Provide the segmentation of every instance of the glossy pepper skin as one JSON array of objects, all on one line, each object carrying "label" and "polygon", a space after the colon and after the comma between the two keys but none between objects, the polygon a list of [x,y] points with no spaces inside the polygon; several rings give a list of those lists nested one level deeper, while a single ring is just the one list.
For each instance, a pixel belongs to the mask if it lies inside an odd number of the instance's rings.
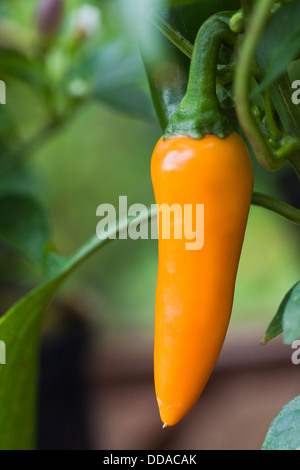
[{"label": "glossy pepper skin", "polygon": [[163,239],[161,235],[161,226],[159,217],[158,267],[155,314],[154,376],[156,393],[161,419],[165,426],[172,426],[182,419],[198,400],[214,368],[224,341],[232,309],[236,276],[250,207],[253,188],[253,172],[248,150],[242,138],[234,133],[223,139],[210,134],[201,139],[195,139],[188,137],[174,137],[166,140],[160,139],[154,150],[151,162],[151,174],[157,207],[162,204],[180,204],[183,210],[185,204],[204,204],[204,244],[202,249],[195,251],[186,249],[186,238],[175,239],[171,228],[171,239]]}]

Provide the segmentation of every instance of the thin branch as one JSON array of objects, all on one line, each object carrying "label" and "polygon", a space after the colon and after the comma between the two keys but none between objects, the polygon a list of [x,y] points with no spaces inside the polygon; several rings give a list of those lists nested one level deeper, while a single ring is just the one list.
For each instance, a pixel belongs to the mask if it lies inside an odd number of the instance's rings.
[{"label": "thin branch", "polygon": [[258,160],[262,166],[268,170],[274,170],[280,167],[283,161],[275,158],[268,145],[252,114],[249,98],[251,87],[251,73],[254,60],[255,51],[262,32],[268,20],[274,0],[261,0],[256,3],[248,25],[246,34],[239,52],[239,59],[237,64],[234,85],[236,105],[236,109],[239,120],[245,134],[255,153]]},{"label": "thin branch", "polygon": [[272,196],[260,193],[253,193],[252,204],[256,206],[262,207],[276,213],[287,220],[297,225],[300,225],[300,210]]}]

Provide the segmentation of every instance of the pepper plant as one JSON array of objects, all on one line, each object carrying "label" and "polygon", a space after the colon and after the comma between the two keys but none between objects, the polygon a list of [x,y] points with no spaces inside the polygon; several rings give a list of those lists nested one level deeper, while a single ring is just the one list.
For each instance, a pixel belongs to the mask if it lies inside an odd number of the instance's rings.
[{"label": "pepper plant", "polygon": [[[62,256],[54,250],[47,212],[32,189],[31,176],[27,171],[26,162],[32,152],[69,122],[86,102],[101,100],[134,115],[153,117],[151,104],[142,86],[144,72],[125,49],[121,56],[117,54],[113,44],[92,34],[97,26],[97,1],[93,5],[92,15],[82,11],[71,23],[67,21],[71,12],[64,0],[43,0],[34,3],[37,14],[35,34],[6,18],[10,8],[8,0],[1,3],[0,67],[1,77],[7,84],[15,77],[26,82],[44,101],[48,120],[43,128],[24,140],[19,134],[13,119],[1,104],[0,111],[0,208],[1,212],[0,235],[1,241],[41,267],[43,279],[39,284],[10,308],[0,319],[0,337],[7,347],[7,364],[0,367],[0,449],[31,449],[35,447],[37,382],[41,327],[46,308],[62,283],[88,258],[110,241],[110,231],[101,240],[94,235],[71,256]],[[283,1],[267,0],[149,0],[138,2],[141,9],[128,2],[127,17],[138,10],[139,14],[134,23],[153,103],[163,132],[172,132],[177,124],[171,118],[178,109],[186,92],[196,36],[200,27],[209,28],[214,17],[226,17],[228,25],[216,48],[213,28],[203,44],[196,44],[200,51],[199,76],[199,88],[194,87],[194,110],[196,118],[199,111],[198,102],[207,90],[215,96],[215,104],[230,127],[244,138],[252,155],[267,172],[280,172],[283,167],[289,164],[300,180],[300,108],[292,100],[291,68],[297,73],[300,56],[300,0]],[[270,427],[262,449],[296,449],[300,447],[299,396],[282,409]],[[283,333],[283,342],[291,343],[300,336],[300,312],[299,281],[288,292],[264,335],[264,344]],[[252,203],[285,218],[288,223],[300,225],[300,209],[268,194],[253,193]],[[209,130],[225,139],[226,133],[222,125]],[[128,225],[129,220],[121,220],[112,231],[117,233]],[[14,42],[17,29],[20,43]],[[20,423],[25,423],[20,434]]]}]

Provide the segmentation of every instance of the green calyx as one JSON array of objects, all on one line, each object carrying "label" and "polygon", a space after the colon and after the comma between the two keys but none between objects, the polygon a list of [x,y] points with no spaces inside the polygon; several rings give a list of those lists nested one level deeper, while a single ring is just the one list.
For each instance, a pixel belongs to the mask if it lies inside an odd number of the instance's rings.
[{"label": "green calyx", "polygon": [[216,135],[221,138],[224,138],[232,132],[228,125],[227,119],[219,112],[211,107],[208,110],[202,109],[200,113],[198,108],[194,114],[191,108],[186,112],[184,107],[180,107],[177,112],[172,117],[164,133],[163,139],[165,140],[172,137],[179,136],[185,136],[197,139],[202,139],[205,135],[212,134]]},{"label": "green calyx", "polygon": [[195,41],[191,62],[187,91],[178,108],[171,118],[165,130],[163,139],[179,136],[186,136],[197,139],[201,139],[208,134],[214,134],[221,138],[227,137],[232,131],[228,124],[227,120],[220,111],[220,107],[216,92],[216,77],[220,48],[222,44],[233,47],[236,42],[236,34],[232,32],[229,26],[229,22],[233,12],[217,13],[209,18],[200,28]]}]

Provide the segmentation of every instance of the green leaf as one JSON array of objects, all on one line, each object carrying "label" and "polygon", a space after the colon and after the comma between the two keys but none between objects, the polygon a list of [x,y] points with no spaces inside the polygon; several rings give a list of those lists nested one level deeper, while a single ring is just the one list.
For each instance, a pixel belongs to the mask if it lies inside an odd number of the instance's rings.
[{"label": "green leaf", "polygon": [[118,86],[111,88],[106,88],[98,85],[94,92],[95,97],[108,105],[122,112],[141,117],[145,119],[154,119],[154,111],[149,96],[142,90],[131,84],[125,85],[120,83]]},{"label": "green leaf", "polygon": [[51,231],[48,216],[45,210],[37,200],[32,196],[16,194],[8,194],[0,196],[0,239],[9,246],[18,251],[24,256],[30,260],[41,263],[43,262],[46,247],[50,239]]},{"label": "green leaf", "polygon": [[0,105],[0,162],[4,157],[4,156],[12,147],[12,143],[16,144],[19,140],[19,135],[15,120],[12,116],[11,112],[9,112],[7,105]]},{"label": "green leaf", "polygon": [[297,396],[283,407],[270,426],[262,446],[262,450],[297,450],[300,446],[300,396]]},{"label": "green leaf", "polygon": [[146,76],[142,61],[137,53],[128,52],[127,46],[121,38],[104,44],[86,58],[81,65],[79,69],[74,70],[74,76],[80,74],[81,78],[92,81],[92,97],[107,104],[112,107],[126,113],[128,113],[153,120],[154,116],[154,109],[150,98],[150,94],[146,92]]},{"label": "green leaf", "polygon": [[293,288],[284,310],[283,320],[284,342],[290,344],[298,338],[300,337],[300,280]]},{"label": "green leaf", "polygon": [[6,365],[0,365],[0,401],[1,405],[0,422],[0,450],[25,450],[34,448],[35,432],[38,356],[41,318],[44,311],[60,282],[60,278],[34,291],[11,308],[4,317],[0,318],[0,337],[6,347]]},{"label": "green leaf", "polygon": [[40,199],[41,188],[34,177],[30,172],[27,167],[20,165],[0,178],[0,240],[8,246],[19,253],[30,261],[42,264],[47,260],[45,260],[46,248],[48,252],[52,234],[49,214]]},{"label": "green leaf", "polygon": [[41,70],[37,63],[17,50],[0,46],[0,67],[2,79],[7,76],[12,76],[18,79],[28,82],[37,87],[42,87],[44,83],[42,71]]},{"label": "green leaf", "polygon": [[[31,196],[37,198],[40,191],[42,190],[36,180],[30,172],[27,167],[23,166],[18,166],[14,170],[7,173],[0,178],[0,198],[7,195],[22,195]],[[1,156],[0,159],[1,162]]]},{"label": "green leaf", "polygon": [[277,312],[268,327],[262,342],[265,344],[272,339],[284,332],[284,343],[291,343],[300,336],[300,280],[288,292],[281,303]]},{"label": "green leaf", "polygon": [[283,331],[282,321],[285,308],[288,301],[290,297],[292,290],[291,288],[290,290],[285,296],[278,309],[276,314],[270,323],[267,329],[263,340],[262,341],[263,344],[265,344],[272,339],[277,336],[281,334]]},{"label": "green leaf", "polygon": [[300,50],[300,0],[295,0],[281,7],[271,18],[260,39],[256,52],[256,62],[258,67],[264,78],[260,84],[252,91],[252,97],[257,93],[262,91],[280,77],[286,70],[291,61],[296,58]]},{"label": "green leaf", "polygon": [[[0,401],[1,405],[0,420],[0,450],[13,450],[34,449],[35,443],[36,405],[39,344],[40,338],[40,329],[44,312],[56,291],[65,279],[85,260],[111,240],[113,235],[125,229],[134,218],[122,220],[99,237],[94,236],[72,256],[64,260],[60,258],[58,263],[53,263],[51,274],[46,282],[32,291],[13,306],[0,320],[0,339],[6,343],[6,365],[0,365]],[[150,212],[138,221],[146,223],[152,213]]]},{"label": "green leaf", "polygon": [[8,110],[7,106],[1,105],[0,106],[0,134],[1,138],[15,135],[16,130],[16,126],[14,121],[11,115]]}]

